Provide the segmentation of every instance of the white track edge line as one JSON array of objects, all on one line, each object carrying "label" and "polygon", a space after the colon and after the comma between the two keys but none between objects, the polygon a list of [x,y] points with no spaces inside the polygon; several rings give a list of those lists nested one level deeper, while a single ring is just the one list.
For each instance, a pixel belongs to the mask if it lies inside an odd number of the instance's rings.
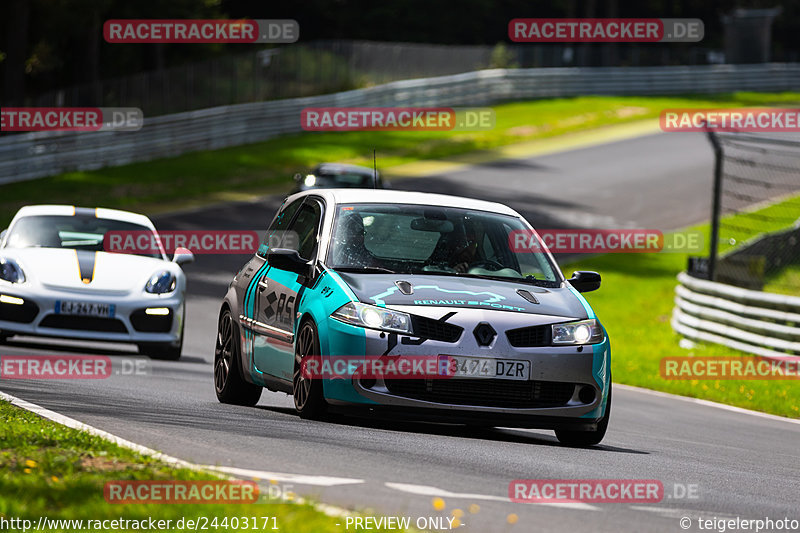
[{"label": "white track edge line", "polygon": [[[167,455],[163,453],[127,440],[74,419],[22,399],[0,391],[0,399],[7,401],[13,405],[36,414],[44,418],[69,428],[80,430],[102,438],[122,447],[167,463],[229,479],[234,479],[219,471],[207,469],[200,465]],[[354,512],[344,508],[320,502],[312,502],[312,507],[316,510],[332,517],[343,517],[352,516]],[[309,503],[305,499],[298,497],[293,500],[297,504]]]},{"label": "white track edge line", "polygon": [[203,470],[197,465],[162,453],[152,449],[127,440],[79,421],[43,407],[0,391],[0,398],[9,402],[13,405],[34,413],[42,417],[67,427],[83,431],[102,438],[120,446],[134,451],[140,454],[154,458],[170,464],[178,465],[195,470]]}]

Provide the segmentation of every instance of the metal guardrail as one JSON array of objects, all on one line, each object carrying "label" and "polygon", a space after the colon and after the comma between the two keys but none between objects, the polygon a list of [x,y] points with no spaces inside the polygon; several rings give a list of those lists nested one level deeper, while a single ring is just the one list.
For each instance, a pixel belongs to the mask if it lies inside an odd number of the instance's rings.
[{"label": "metal guardrail", "polygon": [[89,170],[180,155],[194,151],[216,149],[258,142],[283,134],[301,132],[300,115],[304,107],[366,106],[445,106],[449,107],[485,105],[501,101],[588,95],[639,95],[721,93],[736,91],[787,91],[800,89],[800,64],[726,65],[667,67],[601,67],[485,70],[441,77],[399,81],[373,87],[326,95],[218,107],[144,119],[144,128],[135,132],[43,132],[3,136],[0,140],[0,184],[26,180],[77,170]]},{"label": "metal guardrail", "polygon": [[692,277],[683,272],[678,275],[679,284],[676,288],[675,304],[671,324],[676,332],[690,339],[724,345],[734,349],[765,357],[785,357],[789,355],[800,355],[800,297],[761,292]]}]

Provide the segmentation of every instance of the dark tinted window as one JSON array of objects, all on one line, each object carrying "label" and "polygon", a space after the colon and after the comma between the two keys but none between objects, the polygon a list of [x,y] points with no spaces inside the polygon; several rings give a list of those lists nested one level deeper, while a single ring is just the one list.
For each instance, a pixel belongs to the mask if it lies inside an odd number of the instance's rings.
[{"label": "dark tinted window", "polygon": [[294,215],[302,203],[305,198],[300,198],[287,205],[286,203],[283,204],[267,230],[262,246],[259,249],[259,254],[264,255],[269,248],[278,248],[282,247],[295,248],[291,243],[296,242],[286,230]]},{"label": "dark tinted window", "polygon": [[315,200],[304,204],[300,209],[295,221],[289,228],[295,240],[291,245],[287,242],[286,247],[296,249],[301,257],[305,259],[312,259],[317,243],[317,238],[319,225],[321,218],[321,209],[319,205]]},{"label": "dark tinted window", "polygon": [[373,181],[373,177],[369,175],[350,173],[344,173],[340,174],[323,174],[316,176],[316,186],[322,188],[372,188]]}]

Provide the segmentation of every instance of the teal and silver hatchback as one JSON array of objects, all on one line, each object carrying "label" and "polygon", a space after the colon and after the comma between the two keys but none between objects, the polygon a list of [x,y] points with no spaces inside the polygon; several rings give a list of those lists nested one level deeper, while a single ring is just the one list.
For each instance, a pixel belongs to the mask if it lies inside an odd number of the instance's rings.
[{"label": "teal and silver hatchback", "polygon": [[[292,395],[299,415],[306,418],[320,418],[331,412],[490,426],[552,429],[564,445],[585,446],[599,443],[606,433],[611,405],[610,345],[606,331],[581,293],[600,288],[600,276],[595,272],[578,271],[566,280],[546,247],[515,247],[516,235],[539,237],[523,217],[505,205],[451,196],[383,190],[329,189],[302,192],[287,198],[276,215],[259,250],[233,278],[220,309],[213,375],[218,399],[227,404],[256,405],[264,387]],[[308,373],[309,364],[359,360],[382,363],[384,370],[426,358],[440,361],[432,374]]]}]

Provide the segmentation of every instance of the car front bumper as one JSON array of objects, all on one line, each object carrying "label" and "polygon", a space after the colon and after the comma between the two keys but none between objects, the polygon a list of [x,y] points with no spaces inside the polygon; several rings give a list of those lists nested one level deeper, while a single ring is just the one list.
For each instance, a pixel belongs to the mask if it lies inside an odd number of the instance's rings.
[{"label": "car front bumper", "polygon": [[[463,327],[464,332],[456,343],[429,340],[419,343],[417,339],[370,330],[330,321],[328,330],[330,355],[355,355],[347,352],[347,346],[365,346],[365,354],[386,357],[453,355],[529,362],[531,371],[528,381],[452,378],[445,379],[385,381],[379,378],[374,380],[348,379],[324,380],[325,399],[336,408],[375,414],[384,413],[393,417],[421,418],[478,425],[502,425],[551,429],[575,426],[582,429],[591,429],[603,415],[610,384],[610,344],[607,336],[600,344],[581,346],[514,347],[510,345],[500,324],[510,317],[497,315],[494,311],[471,311],[452,318],[452,322]],[[472,333],[475,324],[488,320],[493,321],[498,334],[490,346],[479,346]],[[554,317],[529,317],[532,321],[543,324]]]},{"label": "car front bumper", "polygon": [[[9,286],[4,285],[0,287],[0,333],[133,343],[176,343],[180,338],[184,317],[184,296],[176,291],[166,295],[95,292],[89,294],[80,291]],[[60,314],[56,312],[56,303],[64,301],[109,304],[114,306],[113,317],[103,318]],[[168,309],[168,315],[154,315],[146,313],[146,309]]]}]

